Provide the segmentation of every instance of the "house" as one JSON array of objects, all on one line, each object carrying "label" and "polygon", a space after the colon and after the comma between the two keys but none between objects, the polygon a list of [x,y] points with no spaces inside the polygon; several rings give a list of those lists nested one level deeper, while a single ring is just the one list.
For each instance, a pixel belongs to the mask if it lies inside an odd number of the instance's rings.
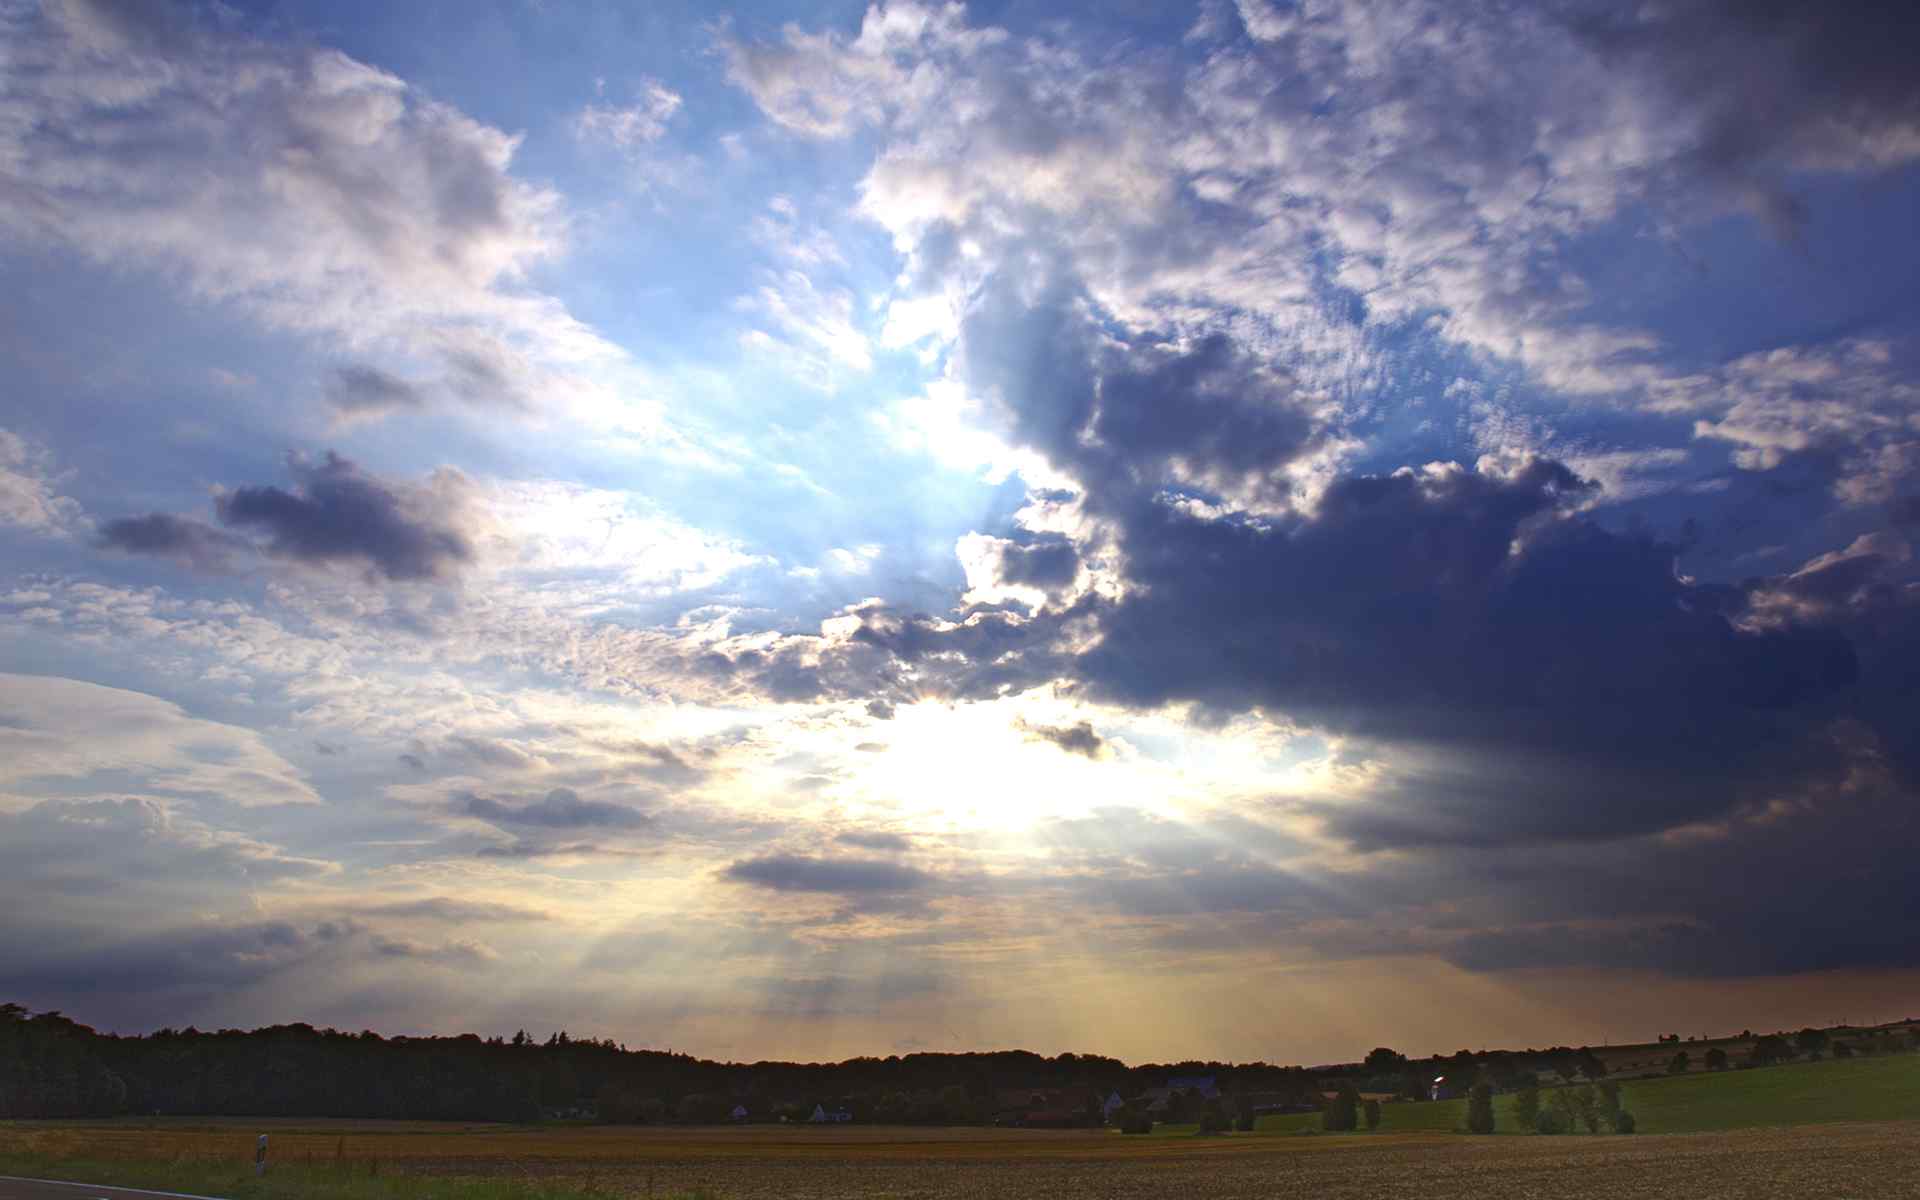
[{"label": "house", "polygon": [[1169,1080],[1166,1086],[1148,1089],[1135,1101],[1156,1118],[1163,1118],[1171,1111],[1183,1105],[1197,1113],[1200,1105],[1220,1099],[1221,1095],[1213,1076],[1199,1077],[1177,1077]]},{"label": "house", "polygon": [[1136,1098],[1136,1102],[1140,1103],[1145,1111],[1158,1117],[1163,1115],[1168,1111],[1174,1092],[1169,1088],[1162,1087],[1149,1089]]},{"label": "house", "polygon": [[1035,1088],[1004,1090],[997,1095],[994,1123],[999,1126],[1041,1128],[1066,1128],[1090,1124],[1092,1116],[1087,1094],[1079,1089],[1059,1089]]},{"label": "house", "polygon": [[1313,1102],[1312,1096],[1296,1092],[1265,1091],[1248,1093],[1243,1098],[1244,1104],[1255,1116],[1318,1111],[1319,1105]]},{"label": "house", "polygon": [[1455,1084],[1445,1074],[1434,1078],[1429,1087],[1429,1100],[1436,1101],[1456,1098],[1463,1094],[1464,1088]]},{"label": "house", "polygon": [[731,1111],[729,1115],[730,1120],[736,1123],[745,1123],[749,1118],[749,1112],[743,1104],[737,1104]]},{"label": "house", "polygon": [[809,1123],[841,1123],[852,1122],[852,1113],[842,1105],[830,1110],[823,1105],[817,1103],[809,1119]]},{"label": "house", "polygon": [[1215,1076],[1172,1077],[1167,1081],[1166,1089],[1195,1092],[1204,1100],[1218,1099],[1220,1095]]},{"label": "house", "polygon": [[1110,1093],[1101,1104],[1101,1115],[1103,1122],[1109,1122],[1114,1118],[1115,1114],[1125,1107],[1125,1102],[1116,1091]]}]

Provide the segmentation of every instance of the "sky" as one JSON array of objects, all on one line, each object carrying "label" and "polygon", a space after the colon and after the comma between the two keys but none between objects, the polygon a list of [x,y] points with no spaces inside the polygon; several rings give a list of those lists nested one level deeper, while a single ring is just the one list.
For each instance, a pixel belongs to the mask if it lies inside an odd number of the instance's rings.
[{"label": "sky", "polygon": [[1920,980],[1920,231],[1920,15],[1906,5],[1607,0],[733,5],[535,0],[0,1],[0,997],[116,1030],[302,1022],[391,1033],[555,1031],[740,1060],[1002,1048],[1320,1064],[1365,1053],[1632,1040],[1909,1015]]}]

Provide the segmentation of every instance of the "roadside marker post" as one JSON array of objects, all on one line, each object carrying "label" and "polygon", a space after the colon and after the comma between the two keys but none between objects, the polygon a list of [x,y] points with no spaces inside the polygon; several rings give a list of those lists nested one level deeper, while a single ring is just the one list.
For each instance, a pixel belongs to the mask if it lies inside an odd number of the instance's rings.
[{"label": "roadside marker post", "polygon": [[263,1133],[258,1136],[256,1144],[255,1160],[256,1176],[263,1175],[266,1167],[268,1147],[268,1135]]}]

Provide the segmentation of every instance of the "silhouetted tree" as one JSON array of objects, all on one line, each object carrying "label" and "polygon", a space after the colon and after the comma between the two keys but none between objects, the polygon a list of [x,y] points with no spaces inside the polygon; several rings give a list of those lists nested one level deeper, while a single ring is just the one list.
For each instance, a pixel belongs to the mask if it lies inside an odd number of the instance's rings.
[{"label": "silhouetted tree", "polygon": [[1716,1071],[1725,1070],[1728,1065],[1728,1056],[1723,1048],[1716,1046],[1708,1049],[1704,1057],[1704,1064],[1709,1071]]},{"label": "silhouetted tree", "polygon": [[1536,1083],[1528,1082],[1522,1084],[1514,1094],[1514,1110],[1516,1121],[1522,1130],[1536,1128],[1536,1120],[1540,1107],[1540,1092]]},{"label": "silhouetted tree", "polygon": [[1666,1069],[1668,1075],[1686,1074],[1692,1064],[1689,1054],[1683,1050],[1676,1053],[1668,1063]]},{"label": "silhouetted tree", "polygon": [[1326,1131],[1351,1132],[1358,1127],[1360,1098],[1357,1088],[1350,1080],[1342,1080],[1337,1087],[1333,1098],[1323,1114],[1323,1127]]},{"label": "silhouetted tree", "polygon": [[1795,1044],[1797,1050],[1810,1060],[1820,1060],[1829,1043],[1829,1036],[1825,1031],[1812,1028],[1805,1028],[1796,1035]]},{"label": "silhouetted tree", "polygon": [[1468,1093],[1467,1125],[1468,1131],[1475,1134],[1490,1134],[1494,1132],[1493,1087],[1486,1079],[1474,1082]]},{"label": "silhouetted tree", "polygon": [[1397,1073],[1403,1071],[1407,1064],[1406,1056],[1386,1047],[1376,1047],[1367,1054],[1362,1064],[1369,1075],[1384,1075]]}]

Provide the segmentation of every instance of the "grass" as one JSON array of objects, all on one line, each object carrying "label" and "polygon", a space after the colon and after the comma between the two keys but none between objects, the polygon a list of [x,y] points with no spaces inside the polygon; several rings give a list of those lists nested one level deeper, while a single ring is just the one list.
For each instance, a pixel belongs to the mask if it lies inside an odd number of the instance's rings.
[{"label": "grass", "polygon": [[[1781,1126],[1920,1118],[1920,1056],[1906,1055],[1801,1063],[1743,1071],[1732,1070],[1622,1083],[1622,1107],[1634,1114],[1640,1133],[1690,1133]],[[1465,1100],[1418,1103],[1396,1102],[1384,1106],[1380,1133],[1452,1131],[1465,1125]],[[1287,1114],[1260,1118],[1256,1129],[1263,1133],[1291,1133],[1321,1128],[1318,1114]],[[1511,1095],[1496,1096],[1496,1130],[1520,1133]]]}]

